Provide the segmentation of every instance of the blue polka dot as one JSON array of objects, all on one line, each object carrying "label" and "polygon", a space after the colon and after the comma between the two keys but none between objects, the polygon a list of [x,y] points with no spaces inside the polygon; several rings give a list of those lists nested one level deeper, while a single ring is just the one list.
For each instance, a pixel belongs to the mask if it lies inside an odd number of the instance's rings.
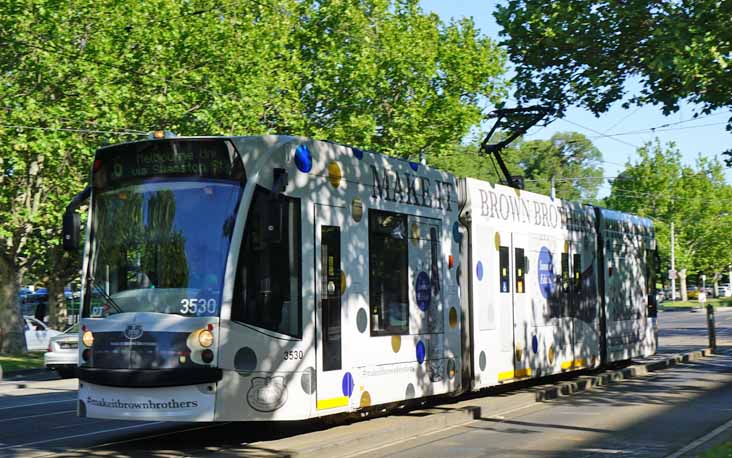
[{"label": "blue polka dot", "polygon": [[363,150],[358,149],[356,148],[352,148],[353,153],[356,158],[360,160],[363,159],[364,154]]},{"label": "blue polka dot", "polygon": [[481,281],[483,276],[483,266],[481,262],[479,260],[476,267],[476,272],[477,278],[480,282]]},{"label": "blue polka dot", "polygon": [[453,238],[456,243],[461,243],[462,235],[459,230],[459,222],[454,222],[452,230]]},{"label": "blue polka dot", "polygon": [[422,364],[424,362],[425,356],[425,347],[422,341],[417,342],[416,351],[416,355],[418,363]]},{"label": "blue polka dot", "polygon": [[532,338],[532,349],[534,353],[538,353],[538,339],[536,335],[535,334]]},{"label": "blue polka dot", "polygon": [[296,166],[300,171],[304,173],[308,173],[312,168],[312,160],[310,151],[306,145],[299,145],[296,149],[294,157],[295,162]]},{"label": "blue polka dot", "polygon": [[419,167],[419,163],[413,162],[410,161],[409,164],[411,168],[415,171],[418,171]]},{"label": "blue polka dot", "polygon": [[344,396],[349,397],[352,395],[355,384],[352,376],[350,372],[346,372],[342,380],[342,391]]}]

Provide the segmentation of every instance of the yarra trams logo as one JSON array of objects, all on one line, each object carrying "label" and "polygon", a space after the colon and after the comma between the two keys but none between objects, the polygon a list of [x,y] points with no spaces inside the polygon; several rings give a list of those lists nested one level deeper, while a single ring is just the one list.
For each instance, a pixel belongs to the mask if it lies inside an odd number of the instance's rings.
[{"label": "yarra trams logo", "polygon": [[143,328],[141,324],[134,323],[127,326],[124,332],[124,336],[130,340],[134,340],[140,338],[143,333]]}]

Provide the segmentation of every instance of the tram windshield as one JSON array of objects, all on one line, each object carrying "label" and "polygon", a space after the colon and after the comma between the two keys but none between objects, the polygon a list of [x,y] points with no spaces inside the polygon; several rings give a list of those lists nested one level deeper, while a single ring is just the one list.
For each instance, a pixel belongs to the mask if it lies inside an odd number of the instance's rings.
[{"label": "tram windshield", "polygon": [[[219,316],[226,263],[237,210],[244,182],[240,159],[223,147],[159,142],[153,144],[155,151],[147,149],[144,141],[125,151],[115,150],[97,155],[94,174],[94,193],[92,201],[91,242],[83,316],[88,317],[102,317],[125,312],[152,312],[190,316]],[[211,157],[218,161],[219,168],[211,173]],[[236,167],[222,167],[228,163]]]},{"label": "tram windshield", "polygon": [[145,311],[193,316],[217,316],[219,312],[224,273],[237,204],[241,193],[241,186],[237,184],[182,180],[178,181],[150,182],[127,186],[105,192],[94,199],[93,218],[93,233],[87,295],[91,300],[85,310],[85,316],[101,317],[116,313]]}]

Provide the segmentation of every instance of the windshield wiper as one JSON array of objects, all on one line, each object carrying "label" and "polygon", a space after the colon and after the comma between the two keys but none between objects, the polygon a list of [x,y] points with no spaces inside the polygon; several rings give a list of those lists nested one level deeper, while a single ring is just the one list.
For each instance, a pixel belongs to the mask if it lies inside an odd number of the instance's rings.
[{"label": "windshield wiper", "polygon": [[101,294],[104,299],[114,308],[117,313],[123,313],[122,309],[102,287],[98,285],[93,277],[89,275],[88,279],[91,283],[93,287],[97,292]]}]

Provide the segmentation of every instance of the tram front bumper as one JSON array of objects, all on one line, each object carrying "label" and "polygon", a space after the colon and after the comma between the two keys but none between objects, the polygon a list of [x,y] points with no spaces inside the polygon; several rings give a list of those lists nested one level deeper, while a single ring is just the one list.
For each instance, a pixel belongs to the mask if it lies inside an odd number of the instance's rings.
[{"label": "tram front bumper", "polygon": [[154,388],[130,388],[99,385],[81,380],[79,385],[78,416],[85,417],[111,419],[175,421],[197,421],[202,422],[214,420],[214,415],[216,392],[216,385],[211,383],[193,385],[160,387]]}]

